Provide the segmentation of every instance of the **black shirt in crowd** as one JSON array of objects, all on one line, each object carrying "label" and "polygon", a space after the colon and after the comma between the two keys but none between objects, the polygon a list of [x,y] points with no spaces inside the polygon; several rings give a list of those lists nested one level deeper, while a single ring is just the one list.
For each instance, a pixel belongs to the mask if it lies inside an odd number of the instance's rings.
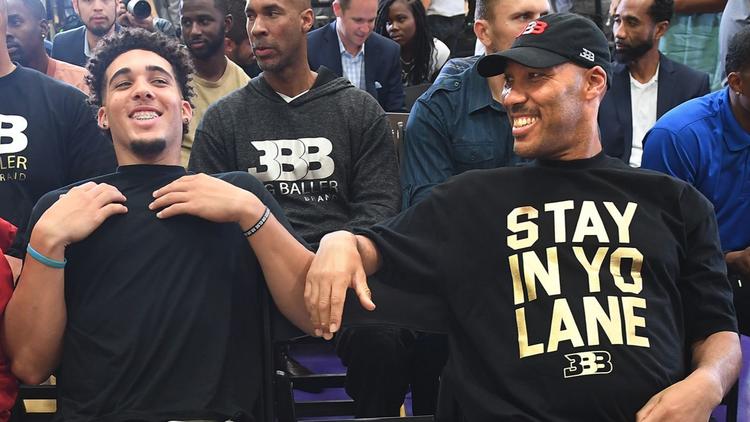
[{"label": "black shirt in crowd", "polygon": [[116,164],[112,144],[102,133],[97,126],[93,109],[87,104],[85,95],[77,89],[48,77],[36,71],[17,66],[10,74],[0,78],[0,216],[19,228],[15,243],[6,253],[20,258],[24,256],[26,243],[26,227],[32,207],[43,194],[74,182],[114,171]]},{"label": "black shirt in crowd", "polygon": [[447,394],[441,394],[440,421],[634,421],[636,412],[655,394],[689,374],[689,345],[718,331],[736,331],[736,320],[712,207],[693,187],[666,175],[634,169],[601,154],[591,159],[568,162],[537,162],[533,166],[468,172],[435,189],[430,197],[387,222],[359,232],[375,240],[383,259],[383,277],[409,290],[433,291],[447,303],[450,356],[442,381]]},{"label": "black shirt in crowd", "polygon": [[[182,167],[147,165],[121,166],[116,173],[92,179],[99,184],[105,182],[118,188],[126,196],[128,213],[110,217],[86,239],[66,248],[65,291],[67,317],[61,362],[58,372],[58,419],[68,421],[108,420],[113,421],[153,421],[203,419],[250,421],[261,387],[262,336],[258,287],[263,281],[258,262],[237,224],[219,224],[191,216],[178,216],[160,221],[148,207],[153,191],[186,174]],[[258,196],[289,230],[288,224],[276,202],[260,183],[247,173],[227,173],[217,176]],[[33,223],[68,187],[44,195],[32,214]]]}]

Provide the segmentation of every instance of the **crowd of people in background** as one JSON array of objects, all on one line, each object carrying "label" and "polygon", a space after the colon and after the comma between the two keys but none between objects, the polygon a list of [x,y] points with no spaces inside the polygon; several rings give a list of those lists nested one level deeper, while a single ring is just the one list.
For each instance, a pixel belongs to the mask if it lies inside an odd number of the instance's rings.
[{"label": "crowd of people in background", "polygon": [[[525,416],[533,420],[705,420],[739,377],[740,411],[750,421],[750,368],[741,367],[740,344],[750,332],[750,10],[741,0],[475,0],[333,0],[329,16],[317,16],[309,0],[159,0],[143,15],[119,0],[71,0],[80,25],[52,35],[51,14],[41,0],[0,0],[0,314],[0,422],[9,419],[18,383],[42,383],[55,373],[59,387],[58,412],[64,420],[255,420],[261,387],[260,292],[267,287],[280,315],[306,334],[336,340],[336,353],[347,368],[346,391],[355,401],[355,417],[398,416],[408,390],[413,394],[413,414],[436,414],[440,421],[482,421]],[[423,318],[448,322],[438,334],[403,310],[425,299],[438,302],[443,311]],[[408,113],[402,143],[397,150],[387,118],[390,113]],[[353,289],[370,318],[342,306],[347,289]],[[282,365],[291,373],[309,372],[282,349]],[[595,405],[573,402],[581,395],[595,398]]]}]

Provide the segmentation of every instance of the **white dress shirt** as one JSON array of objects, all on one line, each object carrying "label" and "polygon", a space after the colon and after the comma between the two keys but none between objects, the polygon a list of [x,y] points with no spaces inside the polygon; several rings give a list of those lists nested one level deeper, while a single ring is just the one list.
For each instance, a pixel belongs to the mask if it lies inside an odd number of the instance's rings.
[{"label": "white dress shirt", "polygon": [[643,139],[646,133],[652,128],[656,121],[658,88],[658,80],[659,66],[657,65],[656,71],[653,77],[648,81],[644,83],[640,83],[630,75],[631,112],[632,120],[632,149],[629,164],[633,167],[640,167],[643,153]]}]

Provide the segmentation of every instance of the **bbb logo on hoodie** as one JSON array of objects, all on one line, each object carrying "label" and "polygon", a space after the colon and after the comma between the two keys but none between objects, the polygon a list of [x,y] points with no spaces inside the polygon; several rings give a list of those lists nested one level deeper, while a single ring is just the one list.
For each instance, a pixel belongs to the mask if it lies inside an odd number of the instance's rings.
[{"label": "bbb logo on hoodie", "polygon": [[251,143],[260,153],[258,167],[248,168],[248,172],[264,183],[267,189],[274,195],[301,195],[308,201],[320,202],[335,199],[338,187],[335,180],[323,180],[333,175],[336,165],[330,156],[333,146],[329,139],[321,137],[307,138],[255,141]]},{"label": "bbb logo on hoodie", "polygon": [[7,115],[0,114],[0,182],[13,181],[23,181],[27,179],[27,174],[28,160],[26,156],[18,154],[24,152],[28,145],[28,138],[24,132],[28,126],[28,122],[23,116]]}]

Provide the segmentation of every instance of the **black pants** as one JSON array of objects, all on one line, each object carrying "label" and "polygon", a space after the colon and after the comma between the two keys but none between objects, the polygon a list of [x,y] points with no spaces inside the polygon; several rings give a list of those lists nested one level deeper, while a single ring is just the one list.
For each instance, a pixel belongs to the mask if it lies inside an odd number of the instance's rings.
[{"label": "black pants", "polygon": [[440,374],[446,362],[448,353],[447,335],[420,333],[405,329],[388,327],[355,327],[345,329],[338,337],[337,352],[343,363],[347,367],[346,392],[355,400],[355,417],[374,417],[397,416],[411,384],[413,409],[415,415],[423,415],[434,414],[436,408]]},{"label": "black pants", "polygon": [[452,57],[456,53],[455,50],[458,39],[462,31],[465,18],[465,15],[459,15],[448,17],[437,15],[427,15],[427,21],[433,36],[441,40],[450,49]]}]

